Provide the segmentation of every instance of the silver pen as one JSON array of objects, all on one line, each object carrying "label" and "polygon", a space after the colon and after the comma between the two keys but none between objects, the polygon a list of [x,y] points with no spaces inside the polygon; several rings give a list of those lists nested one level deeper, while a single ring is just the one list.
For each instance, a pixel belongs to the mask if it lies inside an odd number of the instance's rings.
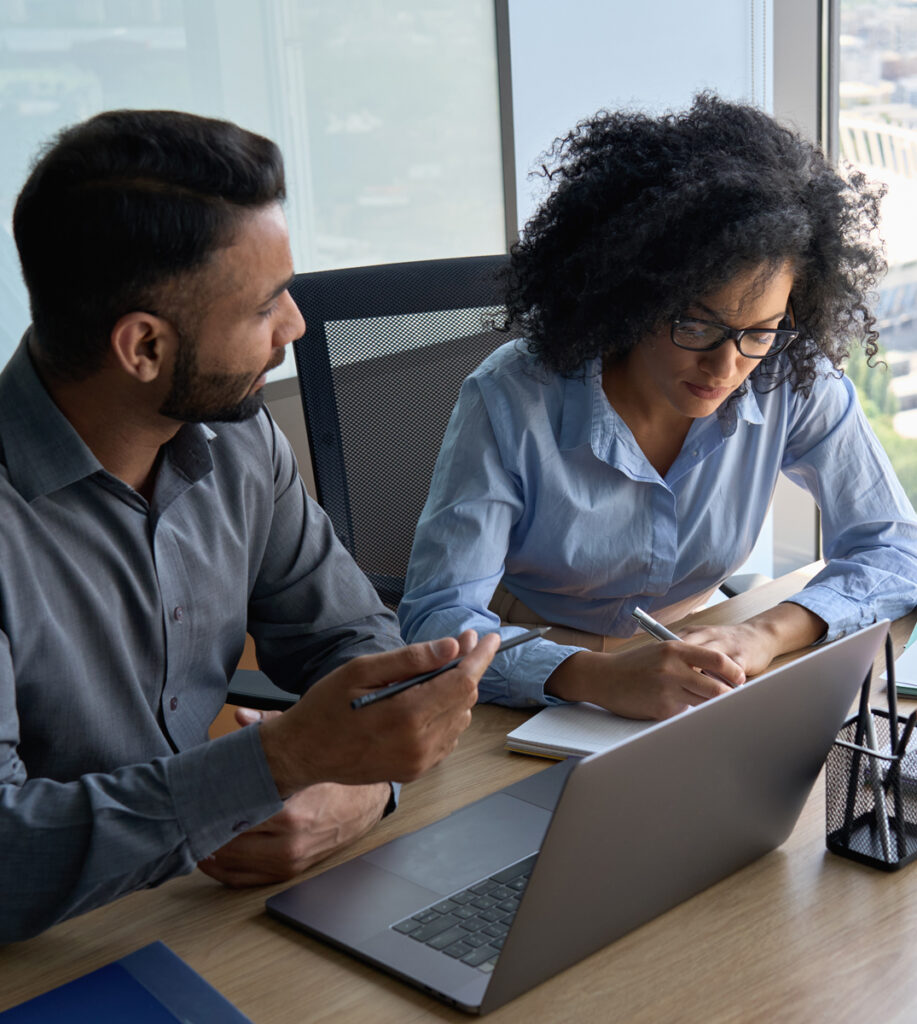
[{"label": "silver pen", "polygon": [[[639,607],[635,607],[631,614],[641,628],[658,641],[681,640],[676,634],[650,616]],[[733,688],[735,686],[730,681],[712,672],[700,670],[702,674],[721,682]]]},{"label": "silver pen", "polygon": [[651,636],[660,641],[675,640],[681,639],[676,634],[654,619],[639,607],[635,607],[632,612],[632,615],[636,620],[641,628]]}]

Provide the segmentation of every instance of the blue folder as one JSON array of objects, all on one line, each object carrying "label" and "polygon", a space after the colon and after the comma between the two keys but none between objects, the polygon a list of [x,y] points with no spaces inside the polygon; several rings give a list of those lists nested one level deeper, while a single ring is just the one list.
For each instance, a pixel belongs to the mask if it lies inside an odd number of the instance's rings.
[{"label": "blue folder", "polygon": [[62,1024],[100,1024],[190,1024],[251,1024],[250,1020],[161,942],[155,942],[118,960],[0,1014],[1,1024]]}]

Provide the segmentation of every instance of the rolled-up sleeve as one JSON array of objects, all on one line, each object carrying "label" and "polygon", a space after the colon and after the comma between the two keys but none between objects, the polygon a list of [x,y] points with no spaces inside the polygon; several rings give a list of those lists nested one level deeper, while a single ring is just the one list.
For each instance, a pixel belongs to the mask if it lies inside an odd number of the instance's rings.
[{"label": "rolled-up sleeve", "polygon": [[[416,530],[404,596],[397,612],[407,641],[427,640],[473,628],[480,634],[499,631],[506,639],[523,631],[520,627],[504,626],[488,605],[503,574],[512,531],[526,511],[521,480],[507,464],[476,379],[470,377],[464,384],[449,423],[434,472],[430,493]],[[544,693],[544,684],[558,665],[580,649],[537,639],[497,655],[479,683],[479,699],[516,706],[563,703]]]},{"label": "rolled-up sleeve", "polygon": [[788,599],[819,615],[829,625],[825,639],[830,641],[882,618],[897,619],[917,606],[917,522],[913,508],[897,478],[885,452],[866,419],[850,380],[830,376],[818,379],[809,400],[796,400],[796,413],[786,447],[783,470],[787,476],[812,494],[820,509],[825,567],[800,593]]}]

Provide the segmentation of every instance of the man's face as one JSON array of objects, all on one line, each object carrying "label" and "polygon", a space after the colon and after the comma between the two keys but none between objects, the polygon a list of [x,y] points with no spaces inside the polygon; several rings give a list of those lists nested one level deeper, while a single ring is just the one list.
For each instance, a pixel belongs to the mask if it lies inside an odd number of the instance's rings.
[{"label": "man's face", "polygon": [[266,373],[283,362],[285,346],[303,334],[306,326],[286,287],[293,273],[286,222],[280,205],[272,204],[244,215],[237,228],[231,246],[218,250],[203,274],[202,293],[203,314],[187,318],[196,324],[192,330],[174,323],[179,342],[173,366],[170,386],[159,410],[162,415],[184,422],[237,421],[252,417],[262,406]]}]

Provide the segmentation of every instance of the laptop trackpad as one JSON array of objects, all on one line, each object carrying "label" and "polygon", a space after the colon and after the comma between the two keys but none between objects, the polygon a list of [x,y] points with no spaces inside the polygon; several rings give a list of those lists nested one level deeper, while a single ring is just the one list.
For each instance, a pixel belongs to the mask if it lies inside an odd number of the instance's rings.
[{"label": "laptop trackpad", "polygon": [[502,793],[496,793],[416,832],[395,839],[364,855],[362,859],[415,883],[444,894],[464,887],[539,849],[551,817],[551,812]]}]

